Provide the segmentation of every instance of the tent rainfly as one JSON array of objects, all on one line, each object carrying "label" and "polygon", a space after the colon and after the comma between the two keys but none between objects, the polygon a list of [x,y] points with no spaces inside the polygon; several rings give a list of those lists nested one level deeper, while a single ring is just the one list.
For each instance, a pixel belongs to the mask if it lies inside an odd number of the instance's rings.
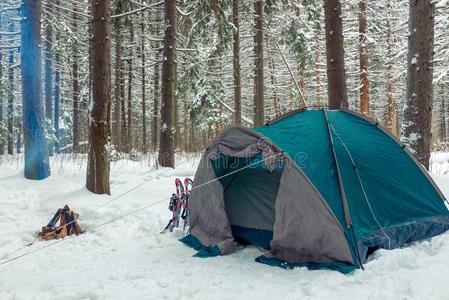
[{"label": "tent rainfly", "polygon": [[189,234],[181,240],[199,251],[195,256],[206,257],[232,253],[241,245],[251,244],[265,248],[267,252],[255,260],[259,262],[288,268],[303,266],[313,269],[332,269],[346,273],[363,266],[370,254],[377,249],[391,249],[440,234],[449,229],[449,212],[445,205],[446,200],[429,175],[403,145],[375,122],[361,115],[345,110],[315,109],[293,111],[259,128],[231,127],[222,132],[205,151],[196,174],[190,202],[191,217]]}]

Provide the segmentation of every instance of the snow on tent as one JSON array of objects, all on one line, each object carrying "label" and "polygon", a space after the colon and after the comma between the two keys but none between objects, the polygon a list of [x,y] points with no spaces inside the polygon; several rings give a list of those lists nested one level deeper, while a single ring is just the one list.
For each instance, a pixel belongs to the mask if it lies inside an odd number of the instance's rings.
[{"label": "snow on tent", "polygon": [[190,205],[191,213],[190,234],[181,240],[199,251],[196,256],[203,257],[229,254],[236,250],[239,244],[251,244],[268,249],[265,254],[257,258],[258,262],[289,268],[303,265],[311,269],[333,269],[345,273],[361,266],[375,249],[393,249],[413,241],[417,241],[437,235],[449,229],[449,212],[444,203],[445,199],[428,174],[403,146],[376,123],[352,112],[340,110],[317,109],[295,111],[257,128],[232,127],[221,133],[204,153],[196,174]]}]

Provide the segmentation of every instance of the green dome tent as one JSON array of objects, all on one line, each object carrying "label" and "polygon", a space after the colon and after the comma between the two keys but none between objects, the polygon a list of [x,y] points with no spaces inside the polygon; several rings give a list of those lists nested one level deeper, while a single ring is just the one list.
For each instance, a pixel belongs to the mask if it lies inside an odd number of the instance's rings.
[{"label": "green dome tent", "polygon": [[346,273],[363,266],[370,254],[377,249],[391,249],[400,247],[404,244],[438,235],[449,229],[449,212],[444,203],[445,198],[427,173],[402,144],[390,135],[377,124],[360,115],[343,110],[316,109],[295,111],[257,128],[231,127],[221,133],[204,153],[197,171],[190,202],[191,219],[190,232],[182,241],[198,250],[197,256],[202,257],[229,254],[236,250],[239,244],[251,244],[265,248],[267,252],[255,260],[264,263],[286,267],[305,266],[311,269],[330,268]]}]

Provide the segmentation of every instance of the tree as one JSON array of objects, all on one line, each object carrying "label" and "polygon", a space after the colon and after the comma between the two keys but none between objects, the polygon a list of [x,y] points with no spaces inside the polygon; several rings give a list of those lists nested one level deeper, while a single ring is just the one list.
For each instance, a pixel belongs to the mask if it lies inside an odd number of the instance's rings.
[{"label": "tree", "polygon": [[44,54],[45,60],[45,117],[50,123],[52,119],[52,92],[53,86],[52,88],[53,82],[52,84],[53,76],[53,67],[52,65],[53,61],[52,55],[53,33],[53,29],[50,20],[52,17],[53,10],[52,6],[53,4],[51,0],[48,3],[47,13],[48,17],[47,21],[45,25],[45,56]]},{"label": "tree", "polygon": [[[112,123],[112,142],[114,146],[118,151],[122,151],[121,134],[122,121],[121,119],[122,87],[122,54],[122,26],[121,18],[114,18],[113,25],[115,33],[115,72],[114,95],[114,103]],[[116,6],[115,13],[122,13],[121,5],[122,1],[116,1]]]},{"label": "tree", "polygon": [[359,3],[359,63],[360,61],[359,68],[361,85],[360,88],[360,111],[362,114],[369,115],[369,84],[367,72],[368,65],[367,42],[367,27],[366,8],[366,4],[365,0],[360,0]]},{"label": "tree", "polygon": [[154,19],[155,25],[154,23],[153,33],[156,39],[154,42],[154,47],[156,51],[154,59],[155,60],[154,64],[153,77],[154,75],[153,88],[154,92],[153,103],[152,126],[152,144],[154,150],[158,148],[159,140],[159,114],[160,107],[159,109],[161,91],[160,84],[160,68],[159,53],[160,43],[159,39],[160,35],[160,27],[161,19],[160,12],[156,10]]},{"label": "tree", "polygon": [[55,151],[56,153],[60,153],[60,138],[61,140],[60,133],[59,121],[60,103],[60,87],[61,77],[60,62],[61,64],[60,58],[60,54],[57,52],[55,56],[55,60],[56,66],[55,70],[54,101],[53,122],[54,126],[55,138]]},{"label": "tree", "polygon": [[141,72],[142,80],[141,78],[142,92],[142,149],[141,149],[144,154],[148,152],[147,131],[146,105],[146,88],[145,53],[145,26],[144,19],[145,15],[142,11],[141,17],[141,21],[140,25],[141,31],[140,51],[142,68],[141,66]]},{"label": "tree", "polygon": [[[3,123],[3,105],[4,101],[3,76],[3,53],[1,49],[0,50],[0,155],[3,155],[5,146],[4,143],[5,141],[6,129]],[[2,21],[2,16],[0,13],[0,27],[1,29]],[[0,36],[0,43],[2,42],[1,35]]]},{"label": "tree", "polygon": [[[7,124],[9,135],[8,134],[7,153],[13,156],[14,152],[14,73],[14,49],[11,49],[9,52],[8,78],[8,109]],[[11,32],[14,30],[11,28]]]},{"label": "tree", "polygon": [[235,29],[233,37],[233,61],[234,83],[234,106],[235,112],[234,114],[235,124],[242,124],[241,99],[241,90],[240,67],[240,43],[239,14],[239,4],[240,0],[233,0],[233,14],[232,19]]},{"label": "tree", "polygon": [[109,127],[108,123],[109,106],[111,99],[111,93],[110,89],[111,83],[111,59],[110,55],[111,45],[110,37],[111,31],[111,13],[109,0],[100,1],[96,0],[91,0],[92,20],[91,54],[92,66],[92,92],[93,98],[90,107],[89,142],[88,165],[86,180],[86,186],[89,191],[98,194],[110,194],[110,187],[109,180],[110,166],[106,147],[108,143],[108,131]]},{"label": "tree", "polygon": [[[134,131],[132,119],[133,111],[132,95],[133,69],[133,51],[132,47],[130,47],[129,58],[127,62],[128,64],[128,99],[127,112],[128,116],[127,137],[127,150],[130,151],[133,149],[133,129]],[[134,33],[133,28],[131,23],[130,26],[130,44],[133,45],[134,43]]]},{"label": "tree", "polygon": [[260,126],[264,124],[264,75],[263,52],[263,47],[264,43],[263,38],[263,0],[254,0],[254,9],[255,17],[254,15],[255,29],[254,44],[255,64],[255,76],[254,111],[254,126]]},{"label": "tree", "polygon": [[21,63],[22,85],[23,126],[25,150],[25,163],[24,176],[29,179],[34,179],[38,180],[47,178],[50,174],[47,143],[44,132],[43,115],[41,108],[41,50],[41,28],[40,24],[41,12],[41,0],[23,0],[21,8],[22,17],[21,44]]},{"label": "tree", "polygon": [[434,12],[435,8],[434,1],[428,0],[410,0],[409,5],[409,31],[408,44],[407,67],[406,100],[406,104],[404,110],[404,119],[401,130],[401,139],[411,150],[427,170],[429,168],[431,132],[431,120],[433,100],[433,70],[432,66],[433,56],[434,32]]},{"label": "tree", "polygon": [[385,115],[385,120],[384,122],[386,127],[393,135],[398,136],[397,111],[397,105],[394,90],[393,59],[394,61],[393,50],[393,37],[391,25],[392,19],[391,12],[391,4],[389,0],[387,3],[387,11],[389,12],[387,15],[387,75],[386,73],[387,81],[387,107]]},{"label": "tree", "polygon": [[341,12],[341,4],[339,0],[325,0],[324,3],[326,42],[327,71],[328,83],[328,102],[329,106],[348,108],[348,102],[346,80],[346,75],[344,58],[343,35]]},{"label": "tree", "polygon": [[170,167],[174,168],[175,164],[174,157],[174,111],[173,107],[175,102],[175,87],[176,65],[175,59],[176,55],[176,41],[177,13],[176,0],[165,0],[165,14],[164,12],[165,28],[163,53],[162,74],[162,87],[161,92],[162,96],[161,115],[160,140],[160,147],[158,160],[160,165],[164,167]]},{"label": "tree", "polygon": [[[78,47],[79,47],[77,43],[75,43],[74,47],[73,56],[72,69],[73,85],[72,83],[73,89],[73,107],[72,105],[73,113],[72,111],[73,116],[72,139],[72,148],[74,153],[80,152],[79,141],[80,143],[79,122],[79,109],[80,93],[78,64],[79,58]],[[74,32],[77,33],[78,23],[78,14],[77,7],[75,4],[73,7],[73,24],[72,24]]]}]

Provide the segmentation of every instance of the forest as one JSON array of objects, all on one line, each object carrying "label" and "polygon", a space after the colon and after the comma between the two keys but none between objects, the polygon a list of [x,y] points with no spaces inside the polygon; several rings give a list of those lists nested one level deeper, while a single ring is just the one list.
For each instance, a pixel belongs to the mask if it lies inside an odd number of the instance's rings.
[{"label": "forest", "polygon": [[229,125],[240,124],[247,127],[257,127],[290,111],[322,106],[339,107],[359,112],[374,119],[402,141],[425,167],[429,167],[430,150],[447,149],[448,119],[448,79],[449,39],[447,33],[449,6],[448,1],[284,0],[258,0],[250,1],[228,0],[154,0],[82,0],[3,0],[0,4],[0,155],[15,155],[25,151],[25,178],[40,179],[50,176],[48,157],[62,153],[88,153],[87,188],[96,193],[109,193],[109,161],[157,152],[159,166],[175,167],[174,152],[201,152],[217,134]]},{"label": "forest", "polygon": [[447,271],[449,262],[449,97],[449,0],[0,0],[0,299],[333,299],[448,299]]}]

